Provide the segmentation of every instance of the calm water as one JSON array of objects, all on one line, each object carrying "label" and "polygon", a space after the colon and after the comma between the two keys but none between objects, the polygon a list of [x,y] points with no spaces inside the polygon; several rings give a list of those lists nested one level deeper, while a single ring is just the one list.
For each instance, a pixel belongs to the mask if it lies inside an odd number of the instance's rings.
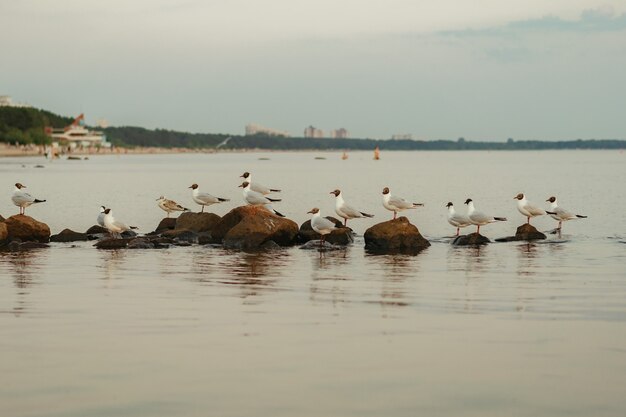
[{"label": "calm water", "polygon": [[[0,213],[6,217],[18,211],[9,200],[13,182],[25,183],[32,194],[49,202],[28,209],[26,213],[47,223],[55,234],[66,227],[82,231],[94,224],[100,204],[114,208],[116,218],[151,232],[163,215],[154,200],[162,194],[196,210],[187,187],[195,182],[204,190],[232,200],[210,210],[222,215],[241,202],[239,175],[248,169],[260,183],[284,189],[276,208],[300,224],[308,218],[307,211],[316,206],[333,215],[333,188],[343,189],[347,201],[376,218],[350,222],[359,236],[371,225],[392,217],[380,204],[382,187],[389,186],[394,193],[427,205],[407,216],[434,245],[417,256],[369,256],[364,252],[362,237],[344,251],[323,254],[291,248],[269,253],[249,254],[199,246],[143,251],[98,251],[90,243],[54,244],[48,249],[22,253],[0,253],[0,416],[416,416],[622,416],[626,414],[626,238],[626,153],[602,151],[566,152],[445,152],[383,153],[381,161],[373,161],[371,153],[353,153],[343,162],[337,153],[266,153],[153,156],[92,157],[89,161],[42,161],[38,159],[0,159],[0,178],[6,197],[0,201]],[[482,233],[493,239],[510,235],[525,219],[517,212],[513,196],[520,191],[539,204],[554,194],[564,206],[590,218],[565,223],[563,236],[536,243],[495,243],[479,249],[450,247],[448,238],[455,230],[446,223],[444,205],[451,200],[462,211],[464,198],[473,197],[479,210],[509,218],[509,222],[486,226]],[[538,218],[532,223],[545,232],[556,225],[551,218]]]}]

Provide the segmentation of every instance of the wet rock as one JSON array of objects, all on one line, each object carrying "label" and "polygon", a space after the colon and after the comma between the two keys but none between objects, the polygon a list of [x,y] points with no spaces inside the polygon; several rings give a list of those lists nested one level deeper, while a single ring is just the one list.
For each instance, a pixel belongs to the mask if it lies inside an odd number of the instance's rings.
[{"label": "wet rock", "polygon": [[272,240],[269,240],[265,242],[259,247],[263,250],[274,250],[279,249],[282,247]]},{"label": "wet rock", "polygon": [[512,236],[501,238],[496,239],[497,242],[523,241],[526,241],[542,239],[547,239],[546,235],[541,232],[537,231],[535,227],[527,223],[517,227],[515,236]]},{"label": "wet rock", "polygon": [[93,245],[99,249],[117,249],[126,248],[131,239],[132,238],[124,238],[120,239],[112,238],[108,238],[99,241]]},{"label": "wet rock", "polygon": [[177,219],[175,218],[163,218],[160,222],[155,230],[155,233],[161,233],[168,230],[174,230],[176,227]]},{"label": "wet rock", "polygon": [[0,246],[2,246],[7,243],[8,243],[9,239],[9,235],[7,225],[0,221]]},{"label": "wet rock", "polygon": [[14,251],[23,251],[35,249],[47,248],[50,246],[46,243],[27,241],[29,242],[22,242],[18,240],[14,240],[16,241],[11,241],[8,245],[3,248],[3,250]]},{"label": "wet rock", "polygon": [[402,216],[394,220],[391,220],[377,224],[367,229],[364,235],[366,251],[384,253],[391,252],[416,253],[430,246],[430,244],[420,233],[417,227],[410,223],[406,217]]},{"label": "wet rock", "polygon": [[140,237],[141,238],[135,238],[130,240],[127,245],[126,247],[129,249],[154,249],[155,247],[154,243],[149,240],[148,238],[144,238]]},{"label": "wet rock", "polygon": [[211,233],[204,232],[197,234],[197,243],[201,245],[209,244],[214,243],[214,241],[211,235]]},{"label": "wet rock", "polygon": [[214,227],[211,233],[214,242],[223,242],[224,246],[228,248],[248,250],[258,249],[265,242],[271,240],[282,247],[294,244],[299,229],[297,224],[291,220],[277,216],[262,208],[250,206],[242,206],[229,211]]},{"label": "wet rock", "polygon": [[299,247],[299,249],[308,250],[318,250],[320,249],[324,251],[345,250],[345,245],[335,245],[325,241],[321,247],[320,244],[320,240],[309,240],[304,244]]},{"label": "wet rock", "polygon": [[50,242],[66,242],[83,241],[90,240],[90,236],[86,233],[82,233],[74,231],[70,229],[65,229],[58,234],[50,236]]},{"label": "wet rock", "polygon": [[50,238],[50,230],[47,224],[38,221],[29,216],[23,215],[14,215],[5,220],[4,223],[8,230],[9,239],[12,240],[19,239],[22,241],[34,241],[43,243],[47,243]]},{"label": "wet rock", "polygon": [[84,233],[92,235],[97,234],[107,234],[109,233],[107,229],[98,225],[93,225],[95,226],[92,226]]},{"label": "wet rock", "polygon": [[175,229],[186,229],[197,233],[202,232],[210,232],[217,223],[221,220],[220,216],[213,213],[209,213],[207,212],[203,213],[183,212],[176,220]]},{"label": "wet rock", "polygon": [[177,229],[173,230],[166,231],[160,236],[171,239],[175,242],[177,241],[181,242],[196,243],[198,242],[198,236],[195,232],[185,229]]},{"label": "wet rock", "polygon": [[[326,235],[325,240],[331,244],[346,245],[353,242],[353,233],[351,229],[343,226],[343,223],[334,217],[328,216],[325,218],[331,221],[339,228]],[[300,227],[298,234],[299,241],[304,243],[313,240],[319,240],[322,236],[311,228],[311,221],[307,219]]]},{"label": "wet rock", "polygon": [[121,233],[121,237],[124,238],[130,238],[135,237],[138,235],[137,232],[136,232],[132,230],[128,230]]},{"label": "wet rock", "polygon": [[459,246],[475,246],[490,243],[490,239],[480,234],[475,232],[467,235],[461,235],[457,237],[453,240],[452,245]]}]

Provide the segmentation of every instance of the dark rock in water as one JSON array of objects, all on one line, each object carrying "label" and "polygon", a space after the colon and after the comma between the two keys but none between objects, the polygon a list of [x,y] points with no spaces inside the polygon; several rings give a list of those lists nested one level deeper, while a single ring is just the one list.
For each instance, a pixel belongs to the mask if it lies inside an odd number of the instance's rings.
[{"label": "dark rock in water", "polygon": [[496,239],[497,242],[522,241],[526,241],[542,239],[547,239],[546,235],[540,232],[533,226],[527,223],[525,223],[517,228],[515,236],[511,236],[503,238]]},{"label": "dark rock in water", "polygon": [[130,238],[114,239],[116,238],[109,238],[101,240],[94,244],[95,247],[99,249],[117,249],[126,248],[128,244],[132,239]]},{"label": "dark rock in water", "polygon": [[317,250],[321,249],[323,251],[346,250],[345,245],[335,245],[325,241],[321,247],[320,244],[320,240],[309,240],[304,244],[299,247],[299,249],[308,250]]},{"label": "dark rock in water", "polygon": [[50,236],[50,242],[66,242],[83,241],[90,240],[89,234],[85,233],[76,232],[69,229],[65,229],[58,234]]},{"label": "dark rock in water", "polygon": [[12,240],[19,239],[22,241],[34,241],[43,243],[47,243],[50,238],[50,230],[47,224],[38,221],[29,216],[23,215],[14,215],[5,220],[4,223],[8,230],[9,239]]},{"label": "dark rock in water", "polygon": [[22,242],[18,240],[14,240],[16,241],[11,241],[8,245],[2,248],[11,251],[22,251],[36,249],[47,248],[50,246],[46,243],[27,241],[29,242]]},{"label": "dark rock in water", "polygon": [[121,233],[122,238],[130,238],[138,236],[136,235],[138,234],[134,231],[132,230],[128,230]]},{"label": "dark rock in water", "polygon": [[107,234],[109,233],[107,229],[98,225],[93,225],[95,226],[92,226],[84,233],[93,235],[94,234]]},{"label": "dark rock in water", "polygon": [[175,218],[163,218],[160,222],[155,230],[155,233],[159,233],[163,232],[167,230],[174,230],[176,227],[177,219]]},{"label": "dark rock in water", "polygon": [[176,220],[175,229],[186,229],[197,233],[202,232],[210,232],[217,223],[221,220],[220,216],[213,213],[209,213],[207,212],[203,213],[183,212]]},{"label": "dark rock in water", "polygon": [[277,216],[261,207],[247,206],[242,206],[234,209],[227,213],[213,229],[211,234],[215,243],[223,241],[225,247],[236,249],[252,250],[260,248],[261,245],[267,241],[272,240],[280,246],[286,246],[294,244],[299,229],[297,224],[291,220]]},{"label": "dark rock in water", "polygon": [[149,240],[148,238],[144,238],[140,237],[141,238],[135,238],[130,240],[127,245],[126,247],[129,249],[154,249],[155,247],[154,243]]},{"label": "dark rock in water", "polygon": [[9,235],[8,228],[4,222],[0,221],[0,246],[4,245],[4,244],[8,243],[9,239]]},{"label": "dark rock in water", "polygon": [[197,243],[201,245],[209,244],[214,242],[213,237],[212,239],[211,233],[204,232],[197,234]]},{"label": "dark rock in water", "polygon": [[163,232],[161,236],[163,237],[172,239],[174,241],[178,241],[192,243],[198,243],[198,236],[195,232],[185,229],[174,229],[176,230],[171,230]]},{"label": "dark rock in water", "polygon": [[[332,244],[342,245],[346,245],[353,242],[353,233],[351,229],[347,227],[343,227],[343,223],[334,217],[328,216],[325,218],[331,221],[339,228],[333,231],[325,237],[326,241]],[[303,243],[313,240],[319,240],[322,236],[311,228],[311,220],[308,220],[302,224],[299,230],[298,235],[299,241]]]},{"label": "dark rock in water", "polygon": [[459,246],[475,246],[490,243],[490,239],[480,234],[475,232],[467,235],[461,235],[457,237],[453,240],[452,245]]},{"label": "dark rock in water", "polygon": [[416,253],[430,246],[430,244],[420,233],[417,227],[410,223],[406,217],[402,217],[377,224],[367,229],[364,235],[366,250],[371,252],[386,253],[393,252]]},{"label": "dark rock in water", "polygon": [[82,158],[77,156],[69,156],[68,155],[67,160],[82,160]]}]

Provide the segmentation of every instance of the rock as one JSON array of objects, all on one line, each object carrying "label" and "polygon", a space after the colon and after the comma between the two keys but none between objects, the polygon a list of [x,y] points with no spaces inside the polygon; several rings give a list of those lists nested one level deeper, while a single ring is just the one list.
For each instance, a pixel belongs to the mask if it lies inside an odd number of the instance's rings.
[{"label": "rock", "polygon": [[4,222],[0,222],[0,246],[2,246],[7,243],[8,243],[9,239],[9,235],[7,226]]},{"label": "rock", "polygon": [[461,235],[457,237],[453,240],[452,245],[459,246],[475,246],[490,243],[490,240],[486,237],[475,232],[467,235]]},{"label": "rock", "polygon": [[299,229],[297,224],[291,220],[277,216],[262,208],[251,206],[242,206],[229,211],[213,228],[211,234],[215,242],[223,242],[224,246],[228,248],[251,250],[257,249],[265,242],[271,240],[281,246],[292,245],[295,241]]},{"label": "rock", "polygon": [[69,229],[65,229],[58,234],[50,236],[50,242],[66,242],[83,241],[90,240],[89,234],[85,233],[76,232]]},{"label": "rock", "polygon": [[0,222],[4,222],[5,220],[5,219],[1,214],[0,216]]},{"label": "rock", "polygon": [[143,238],[139,237],[141,238],[135,238],[130,240],[127,245],[126,247],[129,249],[154,249],[156,245],[147,238]]},{"label": "rock", "polygon": [[137,236],[137,234],[135,231],[131,230],[128,230],[121,233],[121,235],[122,238],[132,238]]},{"label": "rock", "polygon": [[198,236],[195,232],[185,229],[176,229],[172,230],[166,231],[160,236],[171,239],[174,241],[186,242],[191,243],[198,243]]},{"label": "rock", "polygon": [[430,244],[420,233],[416,226],[410,223],[406,217],[402,216],[394,220],[391,220],[377,224],[367,229],[364,235],[366,251],[375,252],[393,252],[416,253],[430,246]]},{"label": "rock", "polygon": [[[299,249],[308,250],[320,250],[320,240],[309,240],[304,244],[299,247]],[[345,250],[345,245],[335,245],[325,241],[321,249],[324,251]]]},{"label": "rock", "polygon": [[95,226],[92,226],[84,233],[89,234],[107,234],[109,233],[107,229],[98,225],[93,225]]},{"label": "rock", "polygon": [[547,239],[546,235],[540,232],[533,226],[527,223],[517,227],[515,236],[512,236],[501,238],[496,239],[497,242],[524,241],[543,239]]},{"label": "rock", "polygon": [[92,246],[94,246],[99,249],[117,249],[126,248],[131,239],[131,238],[116,239],[114,238],[104,239],[99,241]]},{"label": "rock", "polygon": [[155,233],[160,233],[167,230],[174,230],[176,227],[177,219],[175,218],[163,218],[160,222],[155,230]]},{"label": "rock", "polygon": [[176,220],[175,229],[186,229],[197,233],[202,232],[210,232],[217,223],[221,220],[220,216],[213,213],[209,213],[207,212],[203,213],[183,212]]},{"label": "rock", "polygon": [[265,242],[259,247],[263,250],[267,250],[266,251],[270,250],[274,250],[282,248],[277,243],[272,240],[269,240]]},{"label": "rock", "polygon": [[[354,241],[353,234],[351,228],[343,227],[343,223],[334,217],[326,216],[327,219],[335,223],[335,226],[339,228],[326,235],[325,240],[331,244],[346,245]],[[311,221],[308,220],[302,224],[299,230],[298,235],[299,241],[303,243],[313,240],[319,240],[322,236],[311,228]]]},{"label": "rock", "polygon": [[38,221],[29,216],[23,215],[14,215],[5,220],[4,223],[8,230],[9,239],[12,240],[19,239],[22,241],[34,241],[43,243],[47,243],[50,238],[50,230],[47,224]]},{"label": "rock", "polygon": [[44,243],[28,241],[29,242],[22,242],[18,240],[15,241],[11,241],[6,247],[2,248],[11,251],[22,251],[36,249],[44,248],[48,248],[49,246],[48,244]]}]

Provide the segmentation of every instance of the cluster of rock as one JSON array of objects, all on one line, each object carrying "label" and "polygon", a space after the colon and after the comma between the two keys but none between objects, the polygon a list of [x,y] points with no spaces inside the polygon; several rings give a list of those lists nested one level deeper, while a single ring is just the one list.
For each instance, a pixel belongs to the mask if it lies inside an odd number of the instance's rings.
[{"label": "cluster of rock", "polygon": [[50,237],[50,230],[47,224],[38,221],[29,216],[23,215],[15,215],[5,219],[0,215],[0,248],[7,250],[22,250],[43,247],[47,247]]}]

